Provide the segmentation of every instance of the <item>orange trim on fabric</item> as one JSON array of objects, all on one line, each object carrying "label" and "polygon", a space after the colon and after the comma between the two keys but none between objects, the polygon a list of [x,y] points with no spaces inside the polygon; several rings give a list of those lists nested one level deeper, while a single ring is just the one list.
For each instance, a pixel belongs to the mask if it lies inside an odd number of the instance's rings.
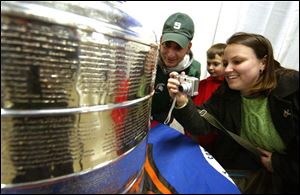
[{"label": "orange trim on fabric", "polygon": [[128,193],[140,193],[140,190],[142,179],[144,176],[144,167],[143,167],[141,175],[139,176],[137,180],[130,189]]},{"label": "orange trim on fabric", "polygon": [[159,191],[160,191],[164,194],[172,194],[170,190],[166,187],[165,187],[163,183],[161,183],[151,166],[147,155],[145,165],[145,169],[150,177],[152,181]]}]

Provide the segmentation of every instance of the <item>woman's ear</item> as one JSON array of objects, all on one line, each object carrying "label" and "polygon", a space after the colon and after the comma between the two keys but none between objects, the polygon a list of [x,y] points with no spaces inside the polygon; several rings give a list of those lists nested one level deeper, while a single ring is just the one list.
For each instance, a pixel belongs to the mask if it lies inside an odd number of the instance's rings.
[{"label": "woman's ear", "polygon": [[260,68],[262,71],[265,70],[265,69],[267,65],[267,55],[265,55],[261,61],[261,67]]}]

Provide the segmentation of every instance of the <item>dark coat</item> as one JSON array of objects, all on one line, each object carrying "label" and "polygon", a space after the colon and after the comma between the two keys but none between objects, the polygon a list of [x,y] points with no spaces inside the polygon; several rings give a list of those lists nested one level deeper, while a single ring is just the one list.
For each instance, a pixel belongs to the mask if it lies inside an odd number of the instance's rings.
[{"label": "dark coat", "polygon": [[[299,71],[284,72],[278,71],[282,73],[277,73],[277,87],[272,91],[268,97],[270,112],[274,125],[286,147],[285,155],[273,151],[272,158],[272,164],[274,171],[274,175],[278,175],[282,182],[277,185],[282,185],[286,188],[285,192],[299,192],[299,184]],[[208,101],[197,108],[201,110],[204,108],[218,119],[226,129],[230,130],[236,134],[240,135],[241,123],[241,97],[240,92],[229,88],[225,81]],[[252,154],[234,141],[232,138],[220,132],[215,141],[212,150],[209,151],[225,169],[237,169],[256,170],[263,166],[254,159]],[[183,109],[174,109],[174,116],[181,124],[193,134],[206,134],[214,129],[204,118],[200,117],[196,108],[190,99],[189,102]]]}]

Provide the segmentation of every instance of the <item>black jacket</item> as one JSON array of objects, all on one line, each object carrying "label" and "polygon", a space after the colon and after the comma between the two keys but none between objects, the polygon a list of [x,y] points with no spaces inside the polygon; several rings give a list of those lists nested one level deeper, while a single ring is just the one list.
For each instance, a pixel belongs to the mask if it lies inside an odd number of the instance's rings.
[{"label": "black jacket", "polygon": [[[293,71],[287,73],[287,71],[278,71],[277,76],[277,86],[270,94],[268,98],[271,115],[274,125],[286,147],[285,155],[274,152],[272,155],[272,163],[274,171],[274,175],[278,175],[282,180],[281,184],[286,188],[285,192],[299,192],[299,116],[299,71]],[[216,117],[223,125],[227,129],[239,135],[241,127],[241,96],[239,91],[231,90],[225,81],[215,92],[211,98],[197,109],[205,108],[208,112]],[[213,145],[213,149],[209,151],[225,169],[238,169],[255,170],[263,166],[254,159],[252,154],[234,141],[233,139],[223,133],[219,133]],[[183,109],[174,110],[174,116],[181,124],[193,134],[206,134],[214,129],[206,120],[199,115],[197,110],[190,99],[188,103]]]}]

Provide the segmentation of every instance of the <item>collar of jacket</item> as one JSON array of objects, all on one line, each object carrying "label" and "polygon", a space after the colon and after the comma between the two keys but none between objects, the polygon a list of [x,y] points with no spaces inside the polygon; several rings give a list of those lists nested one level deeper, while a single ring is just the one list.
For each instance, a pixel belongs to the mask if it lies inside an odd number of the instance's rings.
[{"label": "collar of jacket", "polygon": [[212,81],[216,82],[221,83],[224,81],[224,76],[220,76],[214,77],[211,76],[207,77],[208,82],[209,81]]},{"label": "collar of jacket", "polygon": [[280,98],[283,98],[288,96],[294,93],[299,90],[299,72],[297,71],[283,69],[283,70],[277,72],[277,85],[275,89],[271,92],[271,94]]},{"label": "collar of jacket", "polygon": [[161,59],[161,56],[159,55],[158,61],[157,63],[160,68],[161,68],[164,73],[164,74],[168,74],[173,71],[180,72],[184,70],[190,66],[192,64],[193,60],[193,54],[190,50],[189,56],[189,60],[184,64],[181,64],[179,67],[178,65],[174,68],[168,68]]}]

